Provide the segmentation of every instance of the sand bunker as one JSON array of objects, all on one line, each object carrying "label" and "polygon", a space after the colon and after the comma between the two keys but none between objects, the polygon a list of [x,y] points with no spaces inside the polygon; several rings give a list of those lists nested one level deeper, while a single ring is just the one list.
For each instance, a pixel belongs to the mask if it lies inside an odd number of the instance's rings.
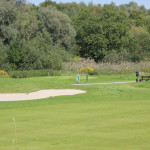
[{"label": "sand bunker", "polygon": [[69,95],[73,95],[78,94],[85,93],[85,91],[72,89],[59,89],[57,90],[41,90],[36,92],[28,93],[11,93],[5,94],[7,93],[1,93],[0,96],[0,101],[15,101],[30,100],[41,99],[45,98],[58,96]]}]

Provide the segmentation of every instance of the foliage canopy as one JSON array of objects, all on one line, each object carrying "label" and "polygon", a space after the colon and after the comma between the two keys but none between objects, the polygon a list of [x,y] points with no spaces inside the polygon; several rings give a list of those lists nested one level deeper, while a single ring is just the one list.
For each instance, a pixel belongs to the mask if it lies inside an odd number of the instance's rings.
[{"label": "foliage canopy", "polygon": [[1,0],[0,3],[0,69],[9,70],[45,69],[49,68],[54,69],[61,69],[64,61],[68,61],[72,56],[77,55],[81,57],[93,59],[97,62],[102,61],[116,62],[125,61],[133,61],[135,62],[149,59],[150,49],[150,10],[148,10],[143,6],[139,6],[134,2],[130,2],[129,4],[117,6],[113,3],[102,6],[100,4],[96,5],[90,3],[87,5],[83,3],[57,3],[50,0],[47,0],[38,6],[26,4],[24,0]]}]

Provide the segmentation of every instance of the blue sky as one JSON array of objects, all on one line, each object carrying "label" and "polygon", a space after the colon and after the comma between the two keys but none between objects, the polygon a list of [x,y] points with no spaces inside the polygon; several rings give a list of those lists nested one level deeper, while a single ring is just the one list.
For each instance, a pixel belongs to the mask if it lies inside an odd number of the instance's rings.
[{"label": "blue sky", "polygon": [[[58,3],[62,2],[63,3],[69,2],[73,2],[73,1],[78,3],[82,1],[86,3],[88,3],[92,1],[94,4],[102,4],[102,5],[111,3],[112,1],[117,5],[123,4],[127,4],[131,1],[133,1],[137,3],[139,4],[137,5],[143,5],[148,9],[150,9],[150,1],[148,0],[51,0],[57,2]],[[46,0],[28,0],[28,2],[33,3],[36,5],[38,5],[42,2]]]}]

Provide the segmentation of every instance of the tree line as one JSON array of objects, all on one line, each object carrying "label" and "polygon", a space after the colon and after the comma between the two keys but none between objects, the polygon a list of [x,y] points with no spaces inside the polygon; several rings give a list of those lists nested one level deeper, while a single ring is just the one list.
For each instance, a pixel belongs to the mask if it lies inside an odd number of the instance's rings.
[{"label": "tree line", "polygon": [[81,1],[79,4],[75,3],[57,3],[50,0],[47,0],[38,6],[31,4],[26,4],[24,0],[1,0],[0,3],[0,69],[9,70],[16,70],[45,69],[49,68],[54,69],[61,69],[63,62],[67,61],[73,57],[76,56],[93,59],[97,62],[103,61],[117,63],[124,61],[130,61],[137,62],[147,60],[149,60],[150,52],[150,10],[148,10],[143,6],[139,6],[134,2],[130,2],[129,4],[117,6],[113,3],[102,6],[99,4],[95,6],[92,2],[87,5]]}]

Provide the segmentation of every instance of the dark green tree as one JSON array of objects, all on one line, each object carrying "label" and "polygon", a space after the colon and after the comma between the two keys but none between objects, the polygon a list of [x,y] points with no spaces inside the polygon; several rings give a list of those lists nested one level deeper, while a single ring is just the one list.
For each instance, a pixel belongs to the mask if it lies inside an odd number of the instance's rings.
[{"label": "dark green tree", "polygon": [[105,5],[102,9],[100,6],[96,6],[82,7],[80,12],[79,14],[74,21],[74,24],[76,28],[77,34],[76,38],[77,42],[77,43],[80,47],[80,54],[82,57],[91,58],[95,59],[95,61],[101,61],[107,53],[109,53],[113,50],[117,51],[121,51],[127,48],[129,44],[130,40],[129,29],[129,21],[127,15],[124,13],[119,11],[117,7],[112,4],[110,5]]},{"label": "dark green tree", "polygon": [[53,41],[53,44],[56,45],[63,47],[67,50],[69,51],[71,47],[72,42],[76,34],[76,33],[72,25],[71,26],[71,21],[69,17],[61,12],[59,12],[56,8],[49,6],[47,7],[43,7],[38,10],[38,15],[40,20],[43,24],[47,31],[51,36]]},{"label": "dark green tree", "polygon": [[71,2],[73,3],[61,3],[57,4],[57,9],[62,12],[69,16],[69,17],[73,19],[78,13],[80,8],[80,6],[75,2]]},{"label": "dark green tree", "polygon": [[31,5],[27,5],[20,7],[23,9],[17,13],[16,19],[14,23],[16,27],[19,32],[19,36],[21,36],[21,38],[26,39],[28,41],[29,41],[35,37],[37,32],[40,30],[41,30],[41,23],[38,19],[37,12],[37,8],[36,10],[35,6]]},{"label": "dark green tree", "polygon": [[3,42],[5,45],[9,44],[10,41],[12,37],[15,37],[17,33],[17,29],[16,31],[14,24],[13,26],[13,23],[16,17],[17,11],[16,1],[14,0],[1,0],[0,3],[0,38]]},{"label": "dark green tree", "polygon": [[44,7],[51,6],[57,7],[57,6],[56,2],[54,2],[50,0],[45,0],[44,2],[40,3],[40,7]]}]

